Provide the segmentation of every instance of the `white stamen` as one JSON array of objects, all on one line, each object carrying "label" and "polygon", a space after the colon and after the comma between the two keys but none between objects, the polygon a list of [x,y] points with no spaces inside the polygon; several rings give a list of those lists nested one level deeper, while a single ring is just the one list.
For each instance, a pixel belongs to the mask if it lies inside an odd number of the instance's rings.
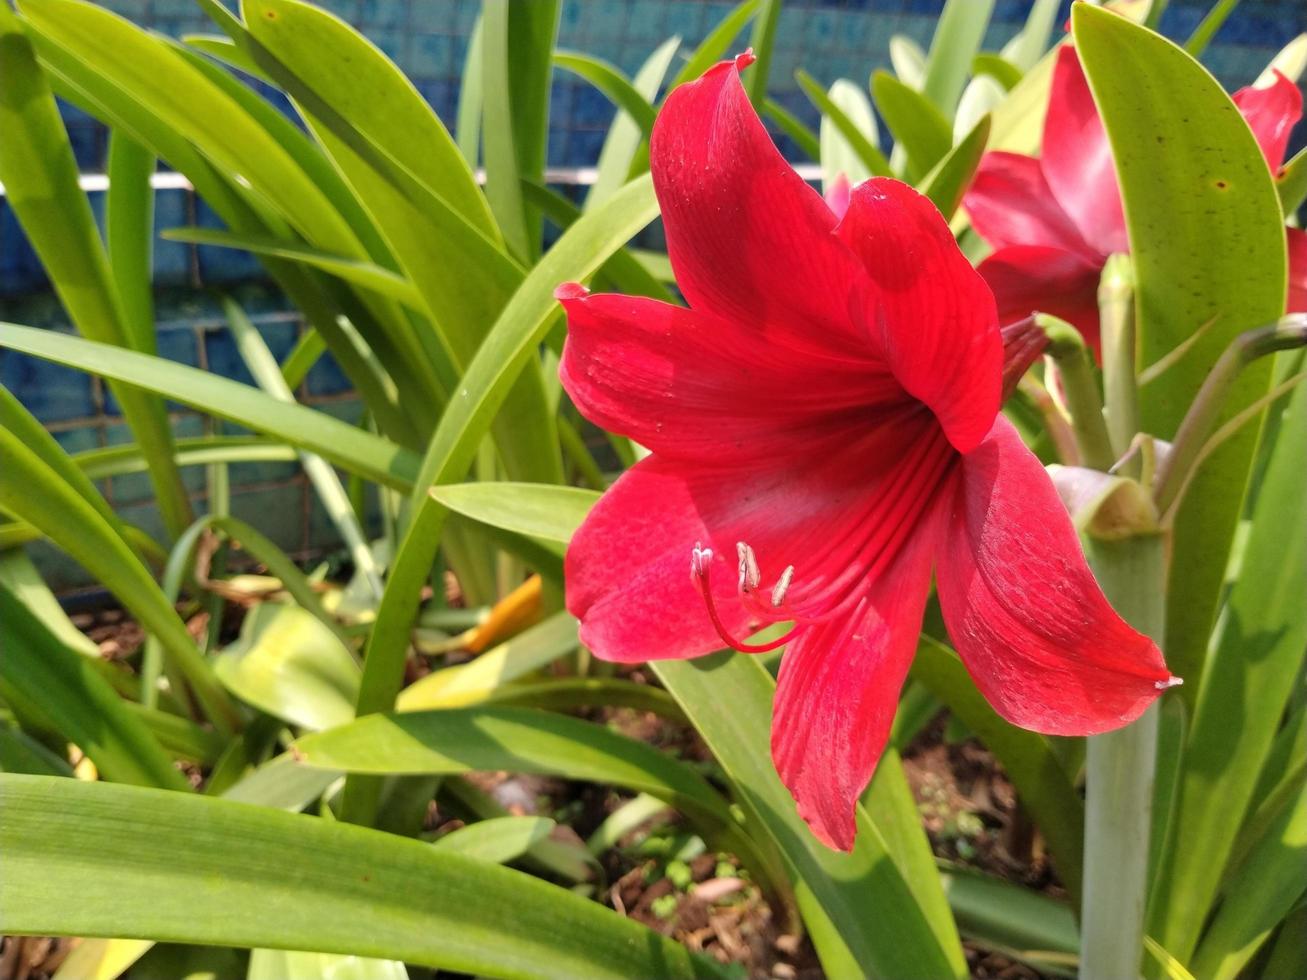
[{"label": "white stamen", "polygon": [[755,553],[750,546],[743,542],[737,542],[737,548],[739,579],[738,589],[742,593],[747,593],[756,589],[760,583],[761,576]]},{"label": "white stamen", "polygon": [[696,542],[691,559],[691,580],[697,585],[699,581],[707,576],[709,567],[713,557],[713,552],[711,548],[703,548],[701,542]]},{"label": "white stamen", "polygon": [[771,599],[771,603],[774,608],[781,606],[792,581],[795,566],[791,565],[785,568],[772,592]]}]

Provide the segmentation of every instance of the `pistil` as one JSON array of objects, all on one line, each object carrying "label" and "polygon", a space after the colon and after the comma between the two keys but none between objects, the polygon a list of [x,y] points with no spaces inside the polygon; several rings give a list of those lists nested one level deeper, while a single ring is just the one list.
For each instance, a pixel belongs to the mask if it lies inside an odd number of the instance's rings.
[{"label": "pistil", "polygon": [[[745,653],[765,653],[783,646],[795,636],[800,627],[793,628],[777,639],[763,644],[754,644],[736,639],[727,629],[719,616],[710,586],[710,569],[713,556],[712,548],[703,548],[700,542],[695,544],[691,560],[691,577],[702,593],[711,622],[722,640],[732,649]],[[747,595],[760,583],[760,574],[751,549],[741,543],[737,548],[740,558],[740,588],[742,595]],[[791,566],[777,586],[782,602],[784,597],[783,585],[787,585],[792,572]]]}]

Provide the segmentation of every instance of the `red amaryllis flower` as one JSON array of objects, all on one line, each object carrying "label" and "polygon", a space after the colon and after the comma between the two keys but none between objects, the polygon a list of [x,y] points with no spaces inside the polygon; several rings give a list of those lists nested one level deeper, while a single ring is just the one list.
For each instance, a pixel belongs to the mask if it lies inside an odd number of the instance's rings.
[{"label": "red amaryllis flower", "polygon": [[[557,289],[570,323],[560,371],[565,388],[585,417],[652,450],[601,498],[573,540],[566,559],[568,609],[581,620],[581,639],[601,658],[623,662],[700,656],[724,645],[752,653],[788,642],[776,694],[772,749],[777,770],[818,838],[837,849],[853,846],[855,805],[882,752],[921,625],[933,566],[948,630],[978,686],[1000,714],[1019,725],[1047,733],[1084,734],[1114,729],[1137,717],[1171,680],[1157,647],[1118,618],[1091,577],[1071,524],[1044,470],[999,413],[1003,351],[991,293],[958,250],[938,210],[902,182],[878,178],[855,188],[842,221],[779,155],[749,104],[736,70],[751,58],[719,65],[671,94],[654,130],[650,160],[676,278],[690,309],[623,295],[592,295],[575,283]],[[755,646],[744,639],[761,627],[781,621],[795,624],[782,640]],[[731,712],[731,691],[723,690],[720,710]]]},{"label": "red amaryllis flower", "polygon": [[[1096,350],[1100,341],[1096,292],[1103,267],[1110,254],[1129,251],[1121,198],[1108,140],[1075,50],[1069,44],[1062,47],[1055,67],[1039,159],[1000,150],[986,154],[963,201],[975,229],[995,250],[978,268],[995,293],[1001,323],[1014,322],[1037,310],[1058,316],[1074,324]],[[1285,155],[1289,133],[1302,115],[1302,95],[1294,84],[1277,71],[1275,83],[1265,88],[1243,88],[1232,97],[1247,121],[1272,170],[1279,170]],[[1289,311],[1307,311],[1307,235],[1288,228],[1290,261]]]}]

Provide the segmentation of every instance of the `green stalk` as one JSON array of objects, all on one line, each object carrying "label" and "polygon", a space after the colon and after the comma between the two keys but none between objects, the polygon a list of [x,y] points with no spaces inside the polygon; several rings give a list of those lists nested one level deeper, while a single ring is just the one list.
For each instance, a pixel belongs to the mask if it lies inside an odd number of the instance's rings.
[{"label": "green stalk", "polygon": [[1193,468],[1200,462],[1203,448],[1221,416],[1231,386],[1244,367],[1258,358],[1283,350],[1307,346],[1307,314],[1289,314],[1273,324],[1245,332],[1234,339],[1222,354],[1210,371],[1179,427],[1171,451],[1159,468],[1154,488],[1154,494],[1159,514],[1166,515],[1176,503]]},{"label": "green stalk", "polygon": [[766,90],[781,9],[782,0],[764,0],[761,9],[755,20],[750,45],[755,55],[756,61],[746,74],[745,85],[751,101],[756,106],[761,106],[766,98]]},{"label": "green stalk", "polygon": [[1136,353],[1136,334],[1134,316],[1133,273],[1129,255],[1115,254],[1110,257],[1104,269],[1098,292],[1100,316],[1104,386],[1104,398],[1107,405],[1106,420],[1114,456],[1119,459],[1127,452],[1139,428],[1138,388],[1135,365]]},{"label": "green stalk", "polygon": [[[1080,970],[1081,980],[1122,980],[1139,977],[1143,947],[1152,806],[1158,732],[1158,708],[1155,702],[1138,720],[1124,728],[1089,738],[1087,750],[1086,819]],[[1163,647],[1166,603],[1164,536],[1152,533],[1114,541],[1094,540],[1089,547],[1091,562],[1107,598],[1127,622]]]},{"label": "green stalk", "polygon": [[1053,358],[1060,372],[1073,430],[1083,466],[1107,472],[1111,467],[1115,458],[1104,417],[1101,397],[1088,350],[1080,333],[1071,325],[1055,317],[1041,313],[1036,315],[1036,323],[1049,339],[1048,355]]}]

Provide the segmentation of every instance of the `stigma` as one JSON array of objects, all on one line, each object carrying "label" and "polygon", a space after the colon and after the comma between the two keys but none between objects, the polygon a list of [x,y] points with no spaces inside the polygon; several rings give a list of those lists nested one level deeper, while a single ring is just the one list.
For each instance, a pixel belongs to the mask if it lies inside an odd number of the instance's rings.
[{"label": "stigma", "polygon": [[[776,649],[788,643],[797,633],[797,626],[776,639],[764,644],[752,644],[739,639],[732,635],[722,622],[712,593],[710,577],[714,553],[712,549],[703,547],[702,542],[696,542],[691,554],[691,580],[701,592],[711,621],[720,638],[732,649],[746,653],[761,653]],[[756,595],[762,580],[761,570],[753,549],[744,542],[737,542],[738,592],[746,607],[759,611]],[[776,611],[782,608],[786,594],[793,579],[794,569],[792,565],[786,568],[771,591],[769,617],[774,620]]]}]

